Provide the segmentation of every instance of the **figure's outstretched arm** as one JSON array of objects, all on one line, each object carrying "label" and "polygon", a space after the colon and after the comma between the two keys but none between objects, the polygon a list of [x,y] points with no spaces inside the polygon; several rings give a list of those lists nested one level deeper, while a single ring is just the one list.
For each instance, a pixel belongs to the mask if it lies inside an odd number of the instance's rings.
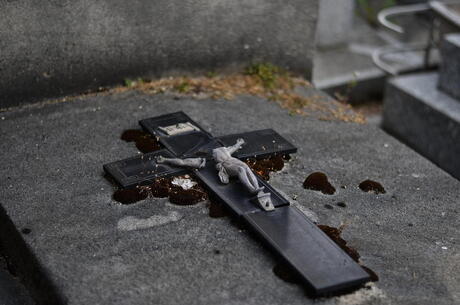
[{"label": "figure's outstretched arm", "polygon": [[168,158],[161,156],[157,156],[156,161],[157,163],[162,164],[162,163],[180,167],[197,168],[195,169],[202,168],[205,166],[206,160],[203,158],[188,158],[184,159],[174,158]]},{"label": "figure's outstretched arm", "polygon": [[242,145],[246,143],[245,142],[242,138],[238,138],[240,139],[237,139],[237,141],[235,145],[227,147],[226,148],[229,153],[232,154],[238,150],[241,149]]}]

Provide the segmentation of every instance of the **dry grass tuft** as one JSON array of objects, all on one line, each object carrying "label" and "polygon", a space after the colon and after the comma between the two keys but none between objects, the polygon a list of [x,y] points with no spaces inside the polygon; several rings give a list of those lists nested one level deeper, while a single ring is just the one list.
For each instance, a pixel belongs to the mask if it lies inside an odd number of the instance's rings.
[{"label": "dry grass tuft", "polygon": [[207,98],[232,100],[239,95],[251,95],[277,102],[282,107],[289,110],[291,114],[308,115],[314,115],[323,120],[338,120],[347,122],[366,123],[365,116],[353,111],[350,105],[336,101],[332,101],[321,96],[304,97],[295,92],[295,87],[311,87],[310,83],[303,78],[295,77],[275,66],[268,64],[258,64],[248,67],[244,73],[214,76],[188,77],[171,77],[148,81],[139,80],[126,80],[126,86],[117,88],[117,92],[121,92],[134,89],[149,94],[156,94],[171,93],[184,96],[191,96],[195,98]]},{"label": "dry grass tuft", "polygon": [[[278,67],[268,64],[255,64],[248,67],[244,72],[226,75],[216,75],[210,72],[208,76],[192,77],[170,77],[147,81],[142,79],[127,79],[124,86],[109,88],[102,88],[97,92],[92,92],[77,96],[70,96],[57,100],[48,101],[39,104],[49,104],[69,101],[88,96],[117,94],[131,90],[138,90],[147,94],[163,94],[167,93],[182,96],[190,96],[200,99],[208,98],[233,100],[237,95],[251,95],[260,97],[277,103],[282,107],[289,110],[290,114],[314,116],[322,120],[336,120],[361,124],[367,122],[362,114],[354,112],[350,105],[326,98],[322,96],[315,96],[305,97],[295,92],[296,87],[311,87],[310,83],[302,78],[294,76]],[[7,109],[0,109],[0,112],[9,110]]]}]

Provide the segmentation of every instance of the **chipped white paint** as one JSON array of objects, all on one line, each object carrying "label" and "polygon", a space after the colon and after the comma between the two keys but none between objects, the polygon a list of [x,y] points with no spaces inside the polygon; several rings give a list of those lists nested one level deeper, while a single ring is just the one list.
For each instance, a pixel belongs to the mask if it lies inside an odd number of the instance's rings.
[{"label": "chipped white paint", "polygon": [[365,286],[367,287],[358,290],[353,293],[341,296],[336,298],[338,305],[354,305],[367,304],[374,300],[382,299],[386,297],[385,293],[380,289],[373,283],[370,283]]},{"label": "chipped white paint", "polygon": [[123,218],[118,221],[117,228],[122,231],[128,231],[144,229],[150,228],[152,227],[164,225],[169,223],[179,221],[182,217],[182,215],[176,211],[172,211],[166,215],[154,215],[148,218],[142,219],[143,218],[138,218],[134,216],[127,216]]},{"label": "chipped white paint", "polygon": [[180,177],[176,177],[172,180],[172,184],[180,187],[185,190],[188,190],[194,187],[197,183],[191,179],[186,177],[184,178]]}]

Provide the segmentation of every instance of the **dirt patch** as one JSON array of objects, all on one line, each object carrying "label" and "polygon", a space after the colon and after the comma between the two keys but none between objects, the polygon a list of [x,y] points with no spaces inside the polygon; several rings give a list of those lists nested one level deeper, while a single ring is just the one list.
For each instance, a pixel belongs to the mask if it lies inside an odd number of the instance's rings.
[{"label": "dirt patch", "polygon": [[171,203],[178,205],[193,205],[198,203],[207,199],[207,193],[200,187],[193,188],[188,190],[185,190],[180,187],[173,187],[169,194],[169,199]]},{"label": "dirt patch", "polygon": [[327,176],[324,173],[320,172],[314,172],[307,177],[303,184],[303,187],[307,189],[323,192],[321,193],[325,194],[332,195],[335,193],[335,189],[332,185],[328,180]]},{"label": "dirt patch", "polygon": [[129,129],[131,130],[126,130],[121,134],[121,139],[127,142],[134,142],[139,151],[143,153],[147,153],[162,149],[162,146],[155,137],[141,130],[135,129]]},{"label": "dirt patch", "polygon": [[170,178],[158,178],[150,185],[150,189],[149,190],[152,197],[160,198],[164,198],[168,197],[170,192],[172,179]]},{"label": "dirt patch", "polygon": [[283,169],[285,160],[288,160],[288,157],[279,155],[268,158],[262,159],[248,159],[244,162],[255,172],[263,179],[267,181],[270,179],[270,172],[274,172],[279,171]]},{"label": "dirt patch", "polygon": [[282,107],[287,109],[293,114],[307,115],[318,117],[323,120],[335,120],[365,124],[366,120],[364,116],[354,111],[349,104],[345,104],[322,96],[313,96],[305,97],[295,92],[297,87],[311,87],[310,83],[304,79],[293,75],[276,66],[266,63],[260,63],[249,66],[243,72],[225,75],[218,75],[214,73],[209,73],[205,76],[191,77],[170,77],[153,80],[138,79],[125,81],[125,87],[110,88],[110,92],[117,93],[129,90],[138,90],[148,94],[155,94],[172,93],[179,96],[191,96],[198,99],[202,98],[223,99],[231,100],[240,95],[254,95],[277,103]]},{"label": "dirt patch", "polygon": [[359,187],[362,191],[367,192],[372,192],[376,194],[382,194],[386,193],[386,192],[383,186],[378,182],[370,180],[365,180],[359,184]]}]

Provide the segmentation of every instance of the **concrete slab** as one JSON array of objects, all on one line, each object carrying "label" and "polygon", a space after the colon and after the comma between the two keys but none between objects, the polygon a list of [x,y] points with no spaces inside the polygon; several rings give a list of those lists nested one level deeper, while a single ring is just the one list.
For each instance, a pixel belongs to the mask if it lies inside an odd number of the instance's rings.
[{"label": "concrete slab", "polygon": [[[7,249],[13,253],[16,261],[31,262],[36,272],[31,274],[25,263],[17,265],[29,279],[28,286],[41,304],[349,304],[453,304],[460,301],[458,289],[459,259],[459,182],[376,127],[349,123],[321,121],[311,117],[292,116],[272,102],[252,97],[242,97],[233,101],[213,100],[174,99],[166,95],[148,96],[132,90],[121,94],[89,97],[71,102],[29,108],[0,114],[0,149],[5,152],[0,170],[0,196],[3,209],[1,238],[8,241]],[[295,204],[303,210],[309,208],[317,213],[320,223],[335,226],[346,223],[344,238],[362,254],[362,262],[380,275],[379,283],[345,296],[313,300],[308,298],[301,287],[287,283],[275,276],[272,270],[277,261],[259,242],[227,218],[210,218],[204,203],[193,206],[176,206],[163,199],[150,199],[131,205],[121,205],[110,199],[114,188],[103,176],[102,165],[108,161],[125,158],[137,153],[135,146],[119,139],[122,130],[137,127],[137,120],[182,109],[216,136],[272,127],[300,149],[283,171],[272,175],[271,184],[296,200]],[[334,196],[302,188],[305,177],[315,171],[325,172],[337,190]],[[359,183],[368,178],[379,181],[388,192],[378,195],[365,193],[358,188]],[[21,237],[18,230],[27,227],[32,231]],[[337,202],[346,202],[346,208],[336,206]],[[12,247],[22,242],[22,247]]]},{"label": "concrete slab", "polygon": [[150,77],[174,74],[179,75],[197,72],[202,74],[218,69],[238,71],[254,62],[270,62],[297,72],[309,78],[312,69],[318,0],[271,0],[267,1],[249,0],[243,2],[204,0],[181,1],[161,0],[157,1],[141,0],[103,0],[96,2],[86,0],[66,1],[49,0],[38,3],[32,0],[0,1],[0,28],[5,29],[0,32],[0,69],[2,76],[0,80],[0,107],[8,107],[36,101],[48,97],[54,97],[86,90],[98,90],[99,86],[104,86],[122,83],[125,78]]},{"label": "concrete slab", "polygon": [[443,91],[449,94],[460,102],[460,34],[447,34],[444,38],[441,44],[441,49],[442,63],[440,67],[439,75],[439,88]]},{"label": "concrete slab", "polygon": [[460,179],[460,103],[455,99],[437,89],[438,73],[423,73],[393,78],[389,83],[384,106],[383,127],[406,143],[415,150],[426,157],[458,179]]}]

